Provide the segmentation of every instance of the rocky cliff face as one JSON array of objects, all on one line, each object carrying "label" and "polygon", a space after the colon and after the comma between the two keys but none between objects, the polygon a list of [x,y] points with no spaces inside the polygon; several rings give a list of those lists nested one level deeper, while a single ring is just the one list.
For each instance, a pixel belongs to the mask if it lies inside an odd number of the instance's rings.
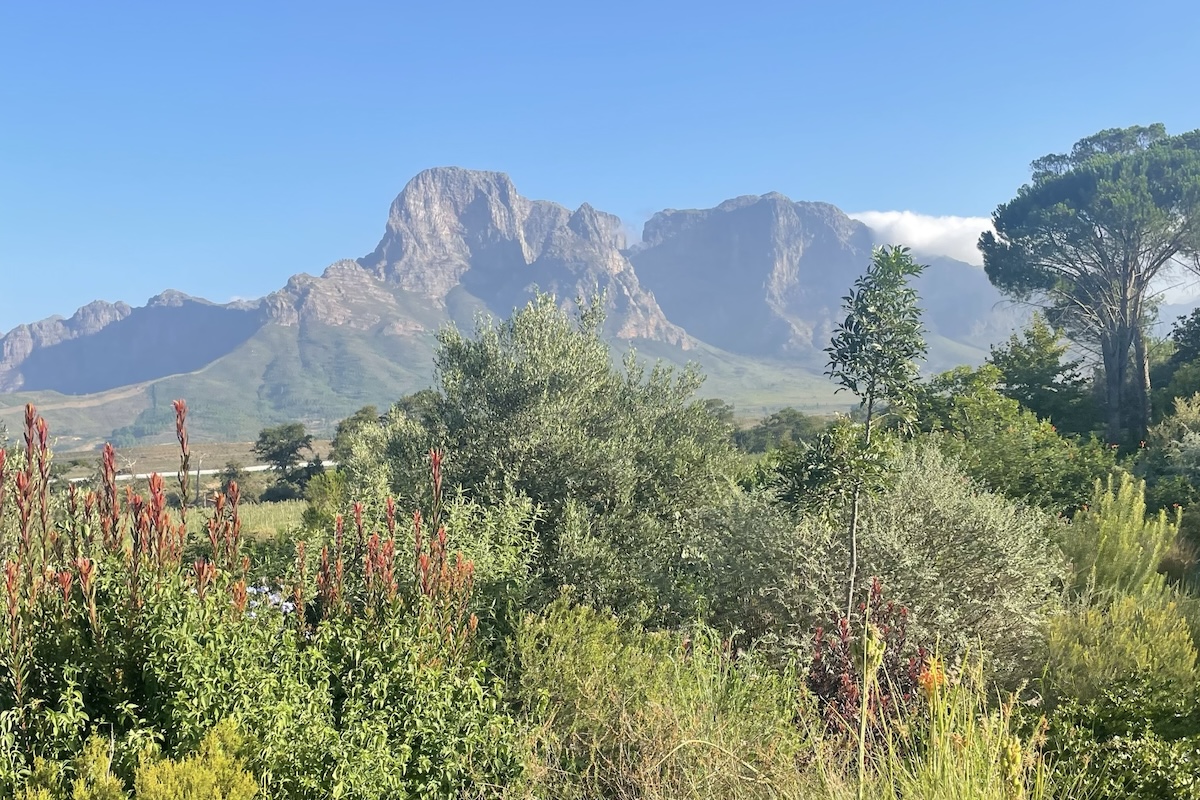
[{"label": "rocky cliff face", "polygon": [[151,299],[145,307],[132,308],[126,304],[94,303],[84,307],[68,320],[52,319],[11,331],[0,344],[5,357],[0,362],[0,390],[48,390],[69,394],[87,394],[151,380],[169,375],[197,370],[230,352],[254,333],[263,323],[257,307],[217,305],[170,290]]},{"label": "rocky cliff face", "polygon": [[[651,288],[668,318],[699,339],[731,352],[798,359],[811,364],[823,363],[823,349],[841,315],[842,297],[868,264],[876,241],[872,230],[826,203],[794,202],[778,193],[732,199],[712,209],[659,212],[644,225],[643,240],[628,253],[644,286]],[[916,283],[930,332],[979,347],[1009,329],[1015,317],[997,310],[1001,298],[980,269],[948,258],[927,258],[916,255],[928,267]]]},{"label": "rocky cliff face", "polygon": [[796,202],[776,193],[736,198],[711,209],[659,212],[644,225],[643,240],[629,255],[643,283],[653,291],[667,316],[694,336],[723,349],[748,354],[806,356],[825,342],[846,287],[868,262],[873,242],[871,231],[828,204]]},{"label": "rocky cliff face", "polygon": [[[603,290],[609,303],[608,334],[617,338],[665,343],[669,359],[700,341],[731,354],[771,360],[766,375],[786,360],[788,369],[823,367],[823,348],[841,314],[841,298],[868,263],[875,240],[872,231],[827,203],[795,202],[777,193],[735,198],[709,210],[664,210],[647,221],[640,243],[628,244],[618,218],[585,204],[576,209],[524,198],[505,174],[438,167],[416,175],[392,203],[382,239],[369,256],[334,263],[319,276],[300,274],[260,301],[217,305],[169,290],[140,308],[97,301],[71,316],[18,327],[0,339],[0,392],[21,390],[85,394],[204,370],[204,380],[224,374],[231,396],[267,397],[273,419],[298,418],[329,401],[329,416],[354,411],[336,404],[357,402],[390,373],[387,391],[420,388],[429,379],[431,334],[448,321],[469,325],[473,313],[482,309],[502,318],[527,301],[534,286],[553,293],[565,304]],[[918,284],[932,343],[943,337],[945,358],[931,361],[939,369],[1005,336],[1019,315],[998,308],[1001,299],[978,268],[936,257]],[[323,400],[313,391],[316,384],[329,391]]]},{"label": "rocky cliff face", "polygon": [[425,170],[410,182],[392,204],[384,236],[375,251],[357,263],[384,281],[444,306],[453,289],[460,288],[481,301],[494,313],[503,317],[525,302],[534,286],[568,301],[603,290],[609,299],[609,332],[624,339],[645,338],[686,345],[688,339],[681,329],[669,321],[651,294],[644,289],[623,251],[626,244],[619,219],[585,204],[573,212],[555,203],[528,200],[519,194],[506,174],[451,168]]}]

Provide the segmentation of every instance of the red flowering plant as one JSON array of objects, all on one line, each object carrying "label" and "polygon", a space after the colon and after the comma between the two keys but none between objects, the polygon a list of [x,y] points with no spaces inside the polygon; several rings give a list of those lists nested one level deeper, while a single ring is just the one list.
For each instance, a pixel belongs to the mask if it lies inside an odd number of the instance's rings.
[{"label": "red flowering plant", "polygon": [[[859,604],[855,618],[837,617],[829,628],[818,627],[814,635],[814,656],[806,678],[807,687],[815,698],[827,729],[834,734],[853,737],[865,729],[868,742],[879,742],[888,720],[911,714],[922,701],[922,674],[929,660],[927,647],[910,645],[907,633],[908,609],[885,599],[882,582],[874,577],[870,585],[867,601]],[[862,728],[864,710],[867,724]]]},{"label": "red flowering plant", "polygon": [[[500,773],[517,767],[517,755],[482,661],[476,655],[472,563],[452,550],[441,522],[441,453],[430,454],[435,500],[427,521],[416,511],[411,533],[397,526],[395,503],[388,502],[386,517],[373,526],[360,505],[350,509],[351,530],[340,520],[329,542],[320,547],[317,570],[306,564],[306,544],[298,540],[295,572],[278,587],[258,585],[244,546],[238,486],[229,484],[189,535],[187,522],[189,445],[186,403],[175,403],[180,458],[178,496],[184,509],[172,508],[164,479],[152,475],[141,495],[129,484],[121,492],[113,447],[101,452],[98,481],[93,489],[51,479],[48,424],[30,407],[26,409],[25,447],[13,453],[0,450],[0,613],[0,795],[16,796],[39,756],[68,766],[90,736],[101,734],[129,764],[147,741],[169,752],[191,750],[212,726],[227,718],[256,725],[255,764],[268,796],[306,796],[336,779],[354,785],[353,763],[386,764],[389,794],[409,797],[435,773],[446,786],[460,788],[479,775],[500,784]],[[331,762],[327,750],[336,740],[344,753]]]}]

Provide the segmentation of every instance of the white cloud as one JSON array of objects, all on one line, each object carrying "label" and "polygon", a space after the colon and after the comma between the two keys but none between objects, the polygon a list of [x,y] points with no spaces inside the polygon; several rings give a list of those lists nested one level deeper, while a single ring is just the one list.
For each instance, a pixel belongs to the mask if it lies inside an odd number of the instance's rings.
[{"label": "white cloud", "polygon": [[904,245],[921,254],[946,256],[977,265],[982,265],[982,256],[977,247],[979,236],[985,230],[991,229],[991,220],[985,217],[939,216],[925,215],[910,211],[864,211],[848,215],[862,222],[874,231],[881,243]]}]

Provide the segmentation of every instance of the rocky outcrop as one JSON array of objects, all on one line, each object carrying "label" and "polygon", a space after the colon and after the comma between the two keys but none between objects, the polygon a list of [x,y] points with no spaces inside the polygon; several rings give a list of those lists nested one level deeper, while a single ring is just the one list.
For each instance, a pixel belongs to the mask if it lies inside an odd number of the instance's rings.
[{"label": "rocky outcrop", "polygon": [[[382,239],[369,256],[333,263],[321,275],[297,274],[281,289],[260,300],[219,305],[166,290],[140,308],[100,302],[83,307],[69,319],[54,318],[16,328],[0,340],[0,391],[49,389],[69,394],[88,393],[204,369],[220,360],[289,347],[297,354],[286,365],[262,372],[264,386],[244,387],[268,396],[281,373],[299,382],[310,371],[337,376],[335,390],[353,396],[361,384],[389,369],[403,371],[413,382],[424,380],[433,332],[448,321],[468,324],[480,309],[502,318],[526,303],[535,287],[555,294],[565,306],[603,291],[608,305],[607,333],[614,338],[660,342],[687,349],[701,341],[725,351],[819,368],[825,363],[822,350],[841,314],[841,297],[867,265],[875,239],[872,231],[829,204],[793,201],[777,193],[734,198],[711,209],[665,210],[646,222],[640,243],[628,244],[620,220],[585,203],[576,209],[522,197],[505,174],[450,168],[429,169],[414,177],[392,203]],[[958,358],[1006,335],[1016,315],[998,308],[1001,300],[980,269],[945,258],[933,260],[918,284],[931,337],[949,339],[948,358]],[[360,360],[356,369],[320,370],[349,356]]]},{"label": "rocky outcrop", "polygon": [[409,183],[392,204],[384,236],[375,251],[357,262],[382,280],[443,306],[454,289],[462,288],[502,318],[527,301],[534,287],[551,292],[565,302],[604,291],[609,307],[608,332],[624,339],[646,338],[687,346],[689,339],[679,327],[668,321],[652,294],[644,289],[623,251],[626,243],[619,219],[585,204],[574,212],[554,203],[523,198],[505,174],[441,167],[422,172]]},{"label": "rocky outcrop", "polygon": [[257,307],[223,306],[170,290],[151,299],[144,307],[132,308],[126,304],[90,303],[68,320],[52,319],[12,331],[0,344],[7,356],[0,370],[0,389],[8,391],[19,389],[31,391],[48,390],[74,395],[98,392],[199,369],[234,350],[262,326],[262,316]]},{"label": "rocky outcrop", "polygon": [[320,277],[304,274],[293,276],[283,289],[264,298],[262,306],[266,319],[270,322],[287,327],[311,324],[341,327],[369,332],[382,324],[392,333],[409,335],[428,331],[430,324],[411,317],[411,303],[405,303],[406,290],[388,284],[353,260],[343,260],[330,265]]}]

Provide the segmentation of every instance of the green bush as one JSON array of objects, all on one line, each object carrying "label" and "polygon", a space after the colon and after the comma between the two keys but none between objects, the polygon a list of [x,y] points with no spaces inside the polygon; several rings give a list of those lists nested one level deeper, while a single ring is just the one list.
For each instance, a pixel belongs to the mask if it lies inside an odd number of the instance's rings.
[{"label": "green bush", "polygon": [[1072,588],[1078,594],[1122,592],[1135,593],[1147,587],[1156,587],[1163,582],[1157,569],[1177,537],[1179,515],[1172,523],[1163,510],[1148,519],[1146,515],[1145,482],[1123,473],[1096,483],[1090,505],[1061,530],[1061,545],[1072,565]]},{"label": "green bush", "polygon": [[1042,631],[1045,614],[1054,607],[1066,565],[1054,544],[1054,534],[1061,524],[1045,512],[1024,506],[982,489],[932,442],[917,442],[902,449],[894,486],[867,501],[860,551],[864,574],[881,577],[888,595],[908,605],[911,611],[910,635],[920,642],[938,643],[946,653],[958,653],[981,646],[989,655],[998,674],[1013,677],[1033,669],[1033,659],[1043,652]]},{"label": "green bush", "polygon": [[1047,733],[1051,758],[1058,783],[1083,785],[1087,797],[1097,800],[1196,800],[1200,795],[1200,728],[1194,710],[1188,718],[1172,717],[1161,720],[1146,719],[1146,702],[1159,703],[1158,697],[1145,698],[1138,690],[1127,685],[1122,691],[1108,694],[1099,702],[1088,703],[1070,702],[1055,710]]},{"label": "green bush", "polygon": [[1093,438],[1066,437],[1059,434],[1051,422],[1043,420],[1000,392],[1001,373],[995,366],[987,365],[977,370],[962,367],[938,376],[925,387],[919,406],[924,429],[942,434],[937,440],[945,453],[957,459],[966,473],[994,492],[1057,513],[1070,514],[1087,502],[1095,480],[1108,474],[1114,468],[1116,451]]},{"label": "green bush", "polygon": [[1120,682],[1135,681],[1147,686],[1153,685],[1176,701],[1183,699],[1186,689],[1195,685],[1197,653],[1189,623],[1176,602],[1165,591],[1122,596],[1103,607],[1085,605],[1057,615],[1049,622],[1049,652],[1048,673],[1051,685],[1058,695],[1087,702],[1096,701]]},{"label": "green bush", "polygon": [[228,721],[216,725],[201,741],[197,752],[179,760],[147,758],[139,767],[134,780],[134,800],[251,800],[258,792],[258,785],[253,775],[246,771],[243,756],[248,744],[236,725]]},{"label": "green bush", "polygon": [[[236,491],[222,496],[208,519],[204,543],[187,543],[187,529],[168,507],[164,480],[151,479],[149,496],[124,499],[115,482],[115,455],[106,450],[103,482],[96,493],[60,501],[41,468],[50,458],[44,427],[33,426],[34,457],[17,463],[17,476],[0,466],[0,487],[21,486],[20,514],[0,506],[11,547],[3,564],[0,642],[0,791],[54,792],[53,775],[85,784],[86,797],[122,796],[121,779],[141,797],[245,796],[242,759],[266,798],[457,798],[469,794],[492,795],[520,779],[526,750],[479,640],[474,566],[455,551],[438,521],[444,508],[439,496],[421,534],[402,520],[376,526],[351,520],[313,554],[297,558],[280,586],[251,584]],[[478,544],[494,537],[486,530],[475,538],[486,576],[511,577],[519,568]],[[492,529],[505,529],[502,508],[464,515],[449,504],[463,526],[493,519]],[[133,763],[149,744],[183,757],[173,762]],[[222,720],[241,725],[253,741],[241,748],[229,727],[213,729]],[[513,519],[530,513],[526,505],[513,507]],[[71,766],[80,751],[86,762]]]},{"label": "green bush", "polygon": [[615,365],[601,331],[603,310],[595,303],[573,319],[548,295],[541,295],[501,324],[481,319],[472,340],[452,329],[441,331],[435,361],[438,393],[427,400],[418,419],[394,408],[380,423],[364,423],[343,442],[349,457],[345,465],[353,496],[376,508],[389,493],[407,507],[425,502],[426,485],[419,473],[420,456],[435,444],[447,450],[446,479],[449,486],[461,486],[470,498],[486,505],[500,502],[511,493],[530,499],[539,509],[540,558],[552,561],[557,544],[554,532],[570,506],[579,506],[589,515],[623,519],[646,515],[670,521],[676,513],[712,502],[714,497],[731,490],[740,464],[727,427],[695,394],[704,379],[694,368],[679,372],[659,366],[648,370],[631,352],[622,365]]},{"label": "green bush", "polygon": [[763,453],[783,447],[796,446],[814,439],[828,427],[830,420],[826,417],[810,415],[789,407],[774,413],[750,427],[739,430],[734,433],[734,443],[743,451],[749,453]]}]

